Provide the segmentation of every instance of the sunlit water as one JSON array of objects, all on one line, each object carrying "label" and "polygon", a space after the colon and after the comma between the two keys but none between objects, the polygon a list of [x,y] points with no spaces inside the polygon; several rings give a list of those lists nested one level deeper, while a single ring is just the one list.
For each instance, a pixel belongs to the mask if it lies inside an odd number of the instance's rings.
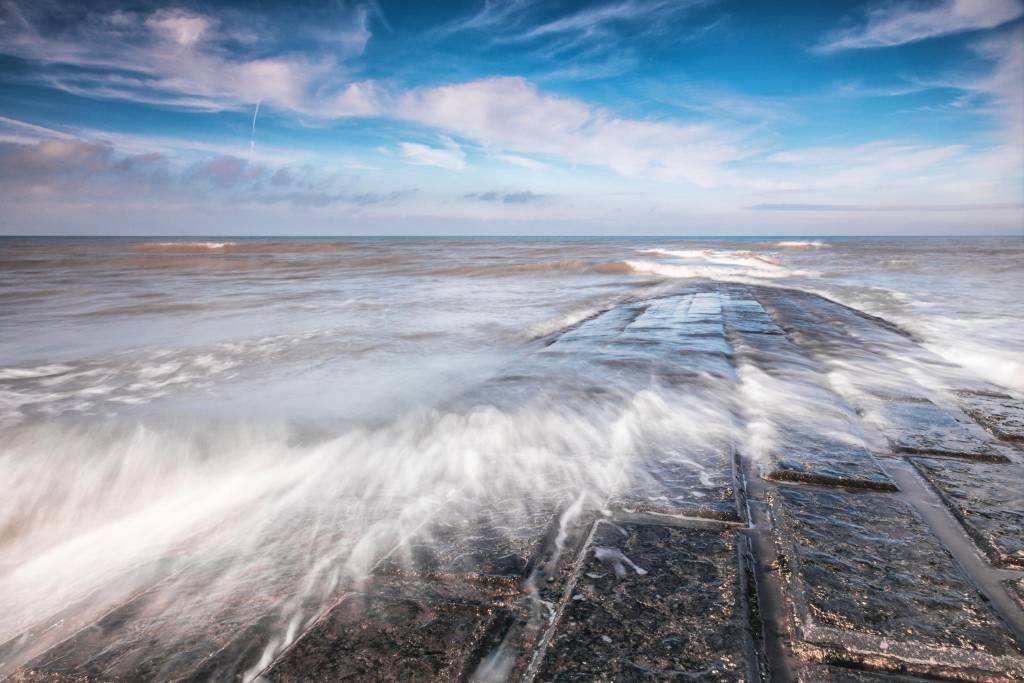
[{"label": "sunlit water", "polygon": [[741,440],[735,416],[782,404],[814,414],[814,397],[806,387],[741,372],[741,389],[711,384],[688,390],[574,359],[553,370],[536,362],[551,335],[624,302],[670,294],[700,279],[804,289],[891,321],[909,332],[929,351],[1009,393],[1024,393],[1024,239],[817,240],[525,239],[228,239],[205,241],[0,239],[0,644],[70,605],[97,616],[156,579],[175,597],[162,635],[168,648],[223,606],[246,596],[251,615],[278,614],[281,629],[264,654],[268,662],[345,583],[357,583],[388,558],[401,557],[403,542],[428,520],[500,508],[512,524],[539,509],[578,509],[581,498],[599,502],[613,491],[626,461],[652,449],[670,451],[701,469],[701,454],[727,440]]}]

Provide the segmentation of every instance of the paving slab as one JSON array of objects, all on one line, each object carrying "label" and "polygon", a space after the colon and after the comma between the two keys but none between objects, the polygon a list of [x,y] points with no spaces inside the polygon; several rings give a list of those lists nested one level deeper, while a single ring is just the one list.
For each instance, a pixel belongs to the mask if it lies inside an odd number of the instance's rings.
[{"label": "paving slab", "polygon": [[904,675],[821,664],[805,664],[796,673],[796,680],[800,683],[927,683],[927,679]]},{"label": "paving slab", "polygon": [[349,594],[274,662],[262,676],[266,680],[275,682],[361,680],[406,682],[415,681],[463,681],[476,667],[489,634],[496,622],[508,616],[505,610],[484,605],[428,601],[416,598],[358,594]]},{"label": "paving slab", "polygon": [[746,333],[783,335],[784,331],[776,323],[759,302],[753,299],[729,299],[723,308],[723,314],[727,328],[731,331]]},{"label": "paving slab", "polygon": [[720,320],[722,312],[722,300],[720,296],[717,292],[701,292],[693,295],[688,301],[685,311],[681,311],[681,320],[684,322],[706,319]]},{"label": "paving slab", "polygon": [[718,353],[707,353],[689,352],[679,354],[671,360],[661,373],[661,379],[667,382],[676,384],[701,383],[711,380],[722,380],[735,381],[737,377],[736,369],[729,356]]},{"label": "paving slab", "polygon": [[785,336],[750,333],[732,330],[728,338],[738,360],[749,362],[757,367],[774,374],[797,371],[817,370],[818,364],[804,353],[800,348]]},{"label": "paving slab", "polygon": [[[267,640],[255,641],[255,629],[278,624],[278,607],[292,596],[281,591],[282,585],[269,586],[255,576],[247,583],[239,576],[230,595],[218,594],[213,587],[226,567],[213,562],[209,567],[187,574],[181,581],[167,581],[133,597],[42,653],[22,668],[37,675],[71,675],[88,676],[96,680],[191,680],[210,658],[222,653],[218,660],[226,669],[213,663],[206,670],[219,672],[218,679],[228,680],[241,664],[253,666]],[[282,573],[279,584],[293,584],[295,580]]]},{"label": "paving slab", "polygon": [[676,350],[681,353],[684,361],[690,355],[694,353],[707,354],[720,354],[726,357],[732,353],[732,348],[726,340],[724,334],[700,335],[680,335],[676,341]]},{"label": "paving slab", "polygon": [[647,329],[670,330],[675,329],[679,319],[689,304],[689,299],[692,295],[679,294],[646,300],[646,307],[643,313],[634,319],[629,325],[629,329]]},{"label": "paving slab", "polygon": [[100,587],[67,605],[55,613],[46,615],[0,645],[0,681],[15,670],[71,636],[81,629],[103,617],[107,610],[101,606],[124,604],[152,589],[154,585],[174,573],[176,566],[174,558],[160,558],[137,567],[121,575],[110,585]]},{"label": "paving slab", "polygon": [[960,392],[959,397],[960,407],[970,416],[976,420],[998,438],[1013,441],[1024,441],[1024,402],[1003,394],[972,392]]},{"label": "paving slab", "polygon": [[592,342],[604,342],[619,334],[635,320],[643,314],[647,307],[634,301],[614,307],[595,316],[582,321],[568,330],[560,334],[551,341],[550,345],[555,345]]},{"label": "paving slab", "polygon": [[539,668],[536,681],[618,681],[655,680],[757,681],[750,627],[745,606],[738,552],[739,536],[735,531],[719,528],[684,528],[647,524],[599,522],[575,588],[558,621]]},{"label": "paving slab", "polygon": [[1011,598],[1019,605],[1022,611],[1024,611],[1024,577],[1019,577],[1021,578],[1009,579],[1003,582],[1003,584]]},{"label": "paving slab", "polygon": [[494,639],[482,650],[483,656],[472,680],[478,683],[495,683],[499,681],[522,681],[527,676],[536,651],[552,631],[560,606],[564,604],[578,577],[585,547],[591,535],[596,519],[595,513],[574,507],[567,510],[559,520],[559,525],[547,539],[540,557],[534,565],[527,582],[528,591],[518,602],[510,606],[510,618],[504,621],[502,627],[494,631]]},{"label": "paving slab", "polygon": [[776,538],[799,638],[792,648],[798,656],[809,661],[847,662],[855,666],[929,676],[950,676],[970,680],[1018,680],[1024,677],[1024,649],[964,575],[950,555],[909,505],[893,494],[852,492],[780,485],[771,497]]},{"label": "paving slab", "polygon": [[821,434],[807,428],[783,429],[777,440],[778,445],[769,451],[770,464],[767,475],[771,480],[824,484],[882,490],[896,490],[897,486],[870,452],[863,447],[826,434]]},{"label": "paving slab", "polygon": [[620,493],[611,499],[609,506],[613,509],[715,519],[739,522],[734,481],[733,449],[723,446],[687,457],[672,457],[662,454],[649,457],[635,463]]},{"label": "paving slab", "polygon": [[889,441],[896,451],[917,454],[950,456],[1004,462],[1008,459],[986,433],[976,425],[957,419],[946,410],[933,403],[924,401],[876,401],[866,406],[869,418]]},{"label": "paving slab", "polygon": [[912,458],[913,464],[938,493],[946,505],[975,542],[996,566],[1024,569],[1024,466],[1012,464],[995,464],[931,458]]},{"label": "paving slab", "polygon": [[426,523],[380,564],[377,574],[426,577],[449,582],[473,581],[482,583],[495,590],[505,592],[519,592],[532,560],[537,555],[548,532],[557,521],[558,506],[551,501],[525,505],[521,499],[480,510],[443,510],[440,518]]},{"label": "paving slab", "polygon": [[698,322],[682,322],[674,327],[677,335],[700,335],[723,336],[725,332],[724,326],[721,320],[703,320]]}]

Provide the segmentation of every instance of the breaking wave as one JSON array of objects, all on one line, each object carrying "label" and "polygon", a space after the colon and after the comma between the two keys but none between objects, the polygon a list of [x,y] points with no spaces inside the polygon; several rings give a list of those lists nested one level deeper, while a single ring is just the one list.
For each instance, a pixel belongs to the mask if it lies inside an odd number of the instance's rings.
[{"label": "breaking wave", "polygon": [[788,240],[776,242],[774,246],[779,248],[803,251],[822,249],[832,247],[828,243],[818,240],[811,241],[797,240]]},{"label": "breaking wave", "polygon": [[668,257],[669,261],[629,260],[625,261],[633,272],[669,278],[705,278],[723,281],[745,281],[763,279],[771,280],[801,277],[815,277],[819,274],[814,271],[786,268],[776,257],[747,250],[673,250],[657,248],[640,250],[640,254]]},{"label": "breaking wave", "polygon": [[180,242],[172,241],[168,242],[153,242],[141,244],[133,247],[134,251],[149,252],[195,253],[235,253],[239,254],[256,253],[303,253],[344,251],[356,248],[354,244],[338,242],[218,242],[209,241]]}]

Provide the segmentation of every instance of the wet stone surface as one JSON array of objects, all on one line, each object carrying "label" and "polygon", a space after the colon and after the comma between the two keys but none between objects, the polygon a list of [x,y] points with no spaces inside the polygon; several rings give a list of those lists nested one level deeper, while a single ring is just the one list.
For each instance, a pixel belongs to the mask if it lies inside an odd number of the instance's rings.
[{"label": "wet stone surface", "polygon": [[1013,599],[1018,603],[1023,611],[1024,609],[1024,577],[1013,579],[1004,581],[1004,586],[1011,597]]},{"label": "wet stone surface", "polygon": [[495,506],[488,510],[477,512],[466,511],[465,515],[447,514],[439,521],[426,523],[392,553],[379,567],[377,574],[428,577],[450,581],[478,581],[499,590],[518,592],[532,559],[537,553],[551,525],[556,522],[557,507],[553,504],[523,505],[523,500],[507,501],[508,507]]},{"label": "wet stone surface", "polygon": [[924,477],[939,494],[943,501],[995,566],[1024,569],[1024,466],[1012,464],[992,464],[928,458],[912,458],[913,463]]},{"label": "wet stone surface", "polygon": [[636,463],[620,493],[611,500],[610,507],[617,509],[716,519],[739,522],[735,493],[732,450],[727,445],[690,459],[682,457],[653,456]]},{"label": "wet stone surface", "polygon": [[775,532],[789,586],[801,642],[793,645],[797,655],[810,660],[830,660],[929,675],[966,675],[978,677],[1024,676],[1024,659],[1021,647],[975,588],[963,577],[954,560],[910,507],[893,494],[862,493],[783,486],[773,495],[773,515],[778,525]]},{"label": "wet stone surface", "polygon": [[23,670],[37,674],[66,674],[85,675],[97,680],[209,680],[202,672],[216,673],[221,680],[228,680],[259,660],[261,647],[250,649],[238,646],[261,641],[239,636],[255,629],[267,636],[271,631],[273,603],[265,597],[243,604],[225,604],[211,617],[211,621],[183,629],[183,636],[173,642],[174,654],[169,657],[163,647],[168,645],[166,631],[169,624],[185,618],[182,610],[171,608],[158,593],[148,593],[137,597],[112,611],[93,624],[79,631],[28,664]]},{"label": "wet stone surface", "polygon": [[976,420],[998,438],[1015,441],[1024,441],[1024,402],[1005,395],[999,394],[972,392],[962,392],[959,397],[961,407],[966,413]]},{"label": "wet stone surface", "polygon": [[681,528],[643,524],[600,523],[589,548],[580,578],[556,626],[535,680],[549,681],[619,681],[664,680],[739,681],[754,680],[751,670],[752,644],[746,613],[741,599],[736,534],[730,530],[714,528]]},{"label": "wet stone surface", "polygon": [[[1014,635],[1012,606],[1000,592],[993,609],[964,571],[990,591],[1002,586],[1024,611],[1024,574],[989,568],[940,507],[944,503],[995,566],[1024,567],[1024,464],[990,462],[1018,452],[995,439],[1020,440],[1024,427],[1021,404],[979,382],[949,382],[965,415],[907,376],[905,358],[920,368],[955,374],[894,327],[812,294],[735,284],[692,283],[650,299],[628,301],[536,342],[540,348],[458,405],[473,408],[482,396],[512,410],[537,393],[615,400],[614,391],[656,389],[695,403],[717,401],[747,429],[757,419],[776,437],[756,463],[734,457],[738,442],[698,450],[688,439],[656,444],[624,466],[620,485],[581,499],[565,491],[559,500],[536,501],[515,491],[487,501],[440,497],[410,519],[399,520],[362,578],[334,583],[315,600],[295,594],[306,576],[282,576],[273,558],[247,557],[224,584],[244,588],[230,600],[216,590],[218,569],[191,575],[195,585],[164,591],[178,569],[163,568],[107,594],[102,611],[71,605],[0,647],[0,676],[20,681],[148,680],[237,681],[263,670],[261,681],[788,681],[858,683],[935,680],[1024,681],[1024,653]],[[390,510],[357,500],[356,519],[323,519],[318,511],[281,527],[286,534],[321,526],[328,530],[311,535],[310,557],[344,551],[347,529],[390,518]],[[861,422],[872,422],[900,456],[887,453],[881,464],[863,443],[884,454],[884,441]],[[288,630],[296,605],[303,617],[290,625],[297,638],[283,653],[274,646]],[[910,460],[931,486],[926,488],[898,457]],[[770,398],[779,386],[793,391],[783,401]]]},{"label": "wet stone surface", "polygon": [[782,376],[790,372],[812,371],[817,369],[817,363],[805,355],[798,346],[784,336],[747,333],[736,331],[731,333],[729,338],[737,358],[740,362],[747,362],[767,372]]},{"label": "wet stone surface", "polygon": [[276,660],[263,675],[266,680],[278,682],[360,680],[393,681],[461,681],[473,672],[487,643],[489,629],[508,614],[504,610],[472,604],[430,602],[422,599],[360,594],[349,594],[292,647]]},{"label": "wet stone surface", "polygon": [[889,440],[895,450],[907,453],[942,455],[996,461],[1007,461],[1006,457],[982,430],[976,425],[957,419],[947,411],[931,402],[876,401],[868,409],[870,419]]},{"label": "wet stone surface", "polygon": [[[758,301],[752,298],[743,298],[743,294],[737,293],[731,298],[726,300],[723,310],[726,326],[730,333],[753,334],[766,334],[783,335],[784,331],[775,322]],[[750,297],[749,293],[745,296]]]},{"label": "wet stone surface", "polygon": [[874,671],[870,671],[818,664],[809,664],[801,667],[796,676],[797,683],[927,683],[925,679],[904,675]]},{"label": "wet stone surface", "polygon": [[771,463],[767,477],[773,480],[847,486],[883,490],[896,490],[896,484],[884,471],[872,454],[862,447],[804,429],[797,428],[784,431],[778,440],[780,445],[770,453]]}]

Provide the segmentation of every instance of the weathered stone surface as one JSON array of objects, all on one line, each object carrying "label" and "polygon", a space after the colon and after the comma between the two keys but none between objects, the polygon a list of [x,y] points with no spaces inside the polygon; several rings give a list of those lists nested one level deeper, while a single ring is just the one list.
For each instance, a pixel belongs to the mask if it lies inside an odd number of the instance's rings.
[{"label": "weathered stone surface", "polygon": [[1024,405],[1021,401],[1005,395],[974,392],[961,392],[960,397],[960,404],[964,411],[996,436],[1003,439],[1017,441],[1024,441]]},{"label": "weathered stone surface", "polygon": [[621,491],[610,503],[610,507],[617,509],[717,519],[740,522],[735,496],[732,450],[725,446],[688,458],[657,455],[636,463]]},{"label": "weathered stone surface", "polygon": [[1024,577],[1020,578],[1003,581],[1003,584],[1010,596],[1019,604],[1021,609],[1024,610]]},{"label": "weathered stone surface", "polygon": [[724,336],[725,330],[721,320],[702,320],[700,321],[682,322],[674,328],[678,334],[687,335],[693,335]]},{"label": "weathered stone surface", "polygon": [[806,664],[797,672],[796,677],[798,683],[926,683],[925,679],[903,675],[819,664]]},{"label": "weathered stone surface", "polygon": [[102,587],[67,605],[56,613],[43,616],[33,625],[0,645],[0,680],[9,675],[18,667],[24,665],[85,627],[103,617],[108,608],[102,609],[103,605],[117,605],[124,604],[145,593],[161,580],[174,572],[175,563],[171,557],[145,563],[120,576],[108,586]]},{"label": "weathered stone surface", "polygon": [[1009,680],[1024,676],[1024,651],[997,615],[961,573],[953,559],[912,509],[893,494],[859,493],[784,486],[773,495],[773,513],[777,526],[775,531],[790,589],[800,641],[793,646],[798,655],[811,660],[844,661],[873,668],[887,668],[922,675],[953,675],[975,680]]},{"label": "weathered stone surface", "polygon": [[[198,572],[187,582],[166,582],[130,599],[29,662],[23,669],[39,676],[46,674],[88,676],[96,680],[208,680],[209,676],[196,675],[198,670],[207,671],[219,680],[229,680],[257,662],[273,626],[278,626],[276,605],[285,597],[256,582],[247,589],[242,585],[229,597],[213,592],[211,586],[217,579],[221,568],[211,567]],[[258,630],[263,639],[255,637]]]},{"label": "weathered stone surface", "polygon": [[724,336],[716,335],[681,335],[677,341],[677,350],[683,354],[683,362],[691,353],[708,354],[716,354],[729,355],[732,351],[731,347],[726,341]]},{"label": "weathered stone surface", "polygon": [[410,598],[357,594],[349,594],[292,647],[276,660],[262,676],[273,682],[361,680],[388,681],[462,681],[474,670],[481,656],[480,651],[494,622],[507,616],[504,610],[473,604],[439,603]]},{"label": "weathered stone surface", "polygon": [[808,371],[817,369],[817,363],[803,353],[798,346],[784,336],[749,333],[734,330],[728,335],[736,357],[743,362],[748,362],[759,368],[774,374],[783,374],[790,371]]},{"label": "weathered stone surface", "polygon": [[749,626],[743,603],[735,532],[714,528],[680,528],[642,524],[617,525],[601,521],[590,546],[579,582],[560,617],[539,669],[537,681],[581,681],[686,680],[731,681],[756,680]]},{"label": "weathered stone surface", "polygon": [[1008,464],[995,464],[924,458],[912,458],[913,463],[937,492],[968,533],[996,566],[1005,567],[1024,568],[1024,466]]},{"label": "weathered stone surface", "polygon": [[404,542],[381,565],[377,573],[409,575],[449,581],[479,581],[497,590],[518,592],[532,559],[537,553],[556,517],[557,507],[553,504],[536,503],[531,504],[519,500],[507,501],[508,507],[462,512],[447,509],[437,520],[426,523]]},{"label": "weathered stone surface", "polygon": [[872,454],[862,447],[804,428],[796,428],[783,431],[778,440],[779,445],[770,452],[771,463],[767,477],[774,480],[836,485],[883,490],[896,490],[896,484],[884,471]]},{"label": "weathered stone surface", "polygon": [[773,334],[780,335],[785,333],[759,303],[753,299],[734,299],[727,299],[722,309],[727,329],[732,333],[765,334]]},{"label": "weathered stone surface", "polygon": [[723,379],[733,381],[737,379],[736,369],[728,357],[722,354],[714,353],[700,353],[691,352],[677,355],[670,364],[665,366],[660,378],[670,383],[687,384],[695,381],[718,380]]},{"label": "weathered stone surface", "polygon": [[646,306],[634,303],[614,307],[594,317],[583,321],[554,339],[551,345],[571,345],[575,343],[598,342],[605,342],[613,338],[620,333],[631,323],[644,313]]},{"label": "weathered stone surface", "polygon": [[720,322],[722,311],[721,298],[717,292],[700,292],[688,298],[685,309],[680,309],[680,322],[687,323],[704,321],[713,322]]},{"label": "weathered stone surface", "polygon": [[889,440],[895,450],[908,453],[954,456],[995,461],[1007,461],[1006,457],[981,429],[975,425],[958,420],[947,411],[930,402],[877,401],[870,406],[869,417]]},{"label": "weathered stone surface", "polygon": [[768,334],[781,335],[785,333],[779,326],[766,315],[764,316],[747,316],[732,318],[728,320],[727,326],[730,331],[734,331],[739,333],[756,334]]}]

